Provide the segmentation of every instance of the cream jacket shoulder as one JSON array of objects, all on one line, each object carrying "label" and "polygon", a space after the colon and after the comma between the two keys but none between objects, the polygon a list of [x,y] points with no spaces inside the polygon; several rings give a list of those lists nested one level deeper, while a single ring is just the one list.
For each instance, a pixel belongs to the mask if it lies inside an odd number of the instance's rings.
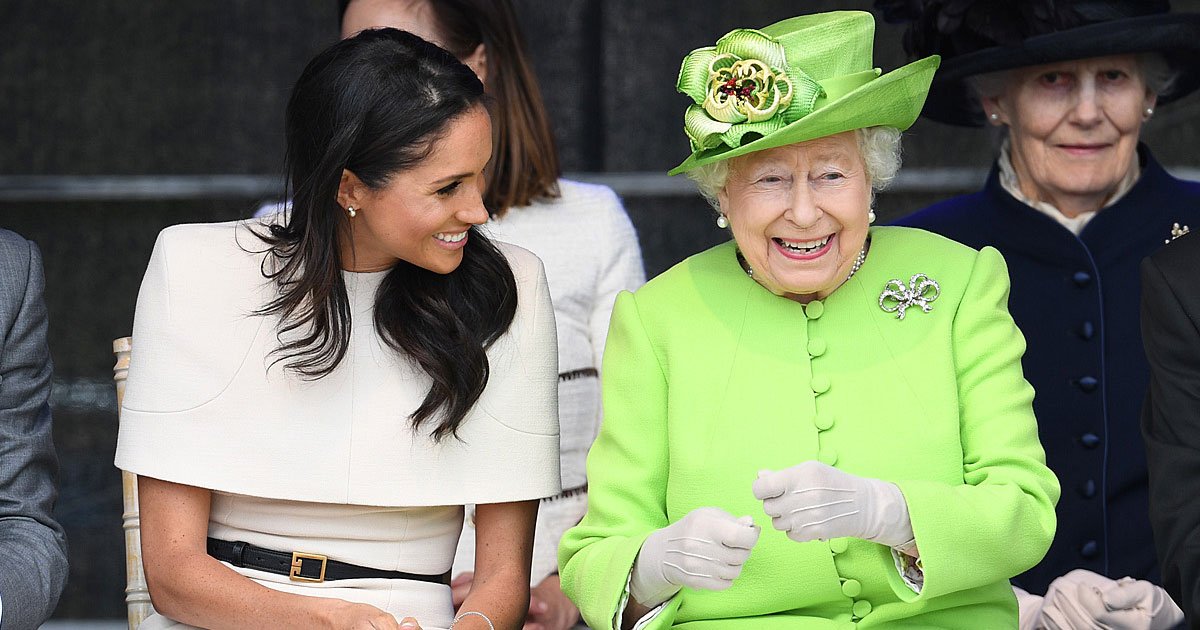
[{"label": "cream jacket shoulder", "polygon": [[390,349],[375,333],[372,316],[375,290],[386,274],[345,274],[353,321],[349,351],[335,370],[318,380],[303,380],[285,369],[272,352],[278,347],[277,318],[255,315],[276,293],[275,285],[261,274],[265,246],[251,231],[257,222],[172,226],[159,235],[137,300],[131,361],[116,454],[117,467],[142,475],[221,491],[275,499],[381,506],[410,506],[500,502],[540,498],[560,491],[555,322],[542,265],[534,255],[514,246],[499,244],[513,271],[518,289],[518,310],[508,331],[489,348],[490,379],[483,394],[459,429],[459,439],[432,440],[426,427],[414,432],[408,418],[427,393],[431,381],[412,361]]}]

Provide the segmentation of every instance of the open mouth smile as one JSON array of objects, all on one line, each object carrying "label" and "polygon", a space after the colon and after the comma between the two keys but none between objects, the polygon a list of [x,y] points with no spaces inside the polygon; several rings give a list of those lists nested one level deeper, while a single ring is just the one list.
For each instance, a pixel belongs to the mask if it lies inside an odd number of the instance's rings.
[{"label": "open mouth smile", "polygon": [[835,236],[831,234],[819,239],[802,241],[791,240],[775,237],[771,239],[777,251],[788,258],[796,260],[811,260],[820,257],[830,250]]},{"label": "open mouth smile", "polygon": [[452,249],[456,249],[465,246],[468,234],[468,229],[461,232],[443,232],[434,234],[433,237],[441,246]]}]

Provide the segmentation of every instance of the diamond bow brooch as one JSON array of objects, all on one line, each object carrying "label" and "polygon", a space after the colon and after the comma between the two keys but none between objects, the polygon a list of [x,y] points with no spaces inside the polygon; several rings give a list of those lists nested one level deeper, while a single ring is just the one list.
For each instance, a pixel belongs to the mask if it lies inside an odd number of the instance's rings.
[{"label": "diamond bow brooch", "polygon": [[931,303],[937,299],[940,294],[940,287],[938,283],[921,273],[912,276],[907,287],[900,279],[889,280],[879,298],[879,305],[882,310],[889,313],[897,313],[897,319],[904,320],[907,308],[916,306],[926,313],[930,312],[932,308]]}]

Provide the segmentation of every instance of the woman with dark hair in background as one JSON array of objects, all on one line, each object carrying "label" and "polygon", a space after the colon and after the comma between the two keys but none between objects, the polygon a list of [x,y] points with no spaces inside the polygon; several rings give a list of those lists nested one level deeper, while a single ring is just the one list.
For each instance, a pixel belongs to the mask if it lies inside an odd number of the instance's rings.
[{"label": "woman with dark hair in background", "polygon": [[[906,37],[911,56],[943,55],[923,116],[956,126],[993,126],[1003,138],[992,172],[981,192],[944,201],[901,220],[900,224],[927,229],[974,247],[994,246],[1006,257],[1012,276],[1011,311],[1029,344],[1022,365],[1037,394],[1034,404],[1048,463],[1062,481],[1058,534],[1043,562],[1015,579],[1021,601],[1021,627],[1169,628],[1183,617],[1163,588],[1148,517],[1148,472],[1137,420],[1149,375],[1138,330],[1139,263],[1176,234],[1200,223],[1200,185],[1171,177],[1139,137],[1163,104],[1181,98],[1200,85],[1200,15],[1171,13],[1168,1],[1121,0],[992,2],[961,0],[928,0]],[[912,2],[886,2],[893,17],[900,17]]]},{"label": "woman with dark hair in background", "polygon": [[[134,328],[135,347],[122,414],[116,463],[139,475],[144,566],[156,611],[141,627],[516,628],[525,619],[533,530],[539,499],[559,492],[554,319],[540,262],[521,248],[494,244],[476,228],[488,219],[482,199],[483,172],[491,154],[490,122],[479,79],[448,53],[408,33],[386,28],[341,41],[312,60],[295,86],[286,115],[291,214],[276,224],[245,222],[170,227],[160,235],[139,295]],[[454,549],[470,502],[480,546],[474,587],[456,618],[449,583]]]},{"label": "woman with dark hair in background", "polygon": [[[368,28],[386,26],[406,29],[444,47],[477,72],[492,99],[494,156],[486,174],[487,188],[483,198],[493,218],[485,228],[497,239],[527,248],[543,259],[556,318],[559,350],[559,398],[563,493],[545,500],[539,510],[532,569],[533,591],[529,621],[539,630],[560,630],[574,624],[579,615],[559,587],[556,552],[561,535],[583,517],[587,502],[586,456],[600,422],[599,370],[611,312],[617,292],[639,288],[645,280],[636,234],[618,198],[606,187],[561,179],[557,154],[549,122],[514,12],[508,0],[340,0],[343,37]],[[468,523],[455,560],[456,603],[469,591],[476,546],[474,532]]]}]

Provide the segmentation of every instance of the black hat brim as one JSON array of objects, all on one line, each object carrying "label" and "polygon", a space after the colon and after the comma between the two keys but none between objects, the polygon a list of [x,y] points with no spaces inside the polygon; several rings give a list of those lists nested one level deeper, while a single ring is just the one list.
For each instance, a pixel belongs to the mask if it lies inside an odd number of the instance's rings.
[{"label": "black hat brim", "polygon": [[1162,54],[1176,75],[1170,91],[1159,96],[1158,103],[1163,104],[1187,95],[1200,86],[1200,14],[1168,13],[1098,23],[1029,38],[1016,46],[997,46],[946,59],[934,79],[922,116],[944,123],[961,126],[984,126],[985,119],[977,98],[968,82],[970,76],[1073,59],[1153,52]]}]

